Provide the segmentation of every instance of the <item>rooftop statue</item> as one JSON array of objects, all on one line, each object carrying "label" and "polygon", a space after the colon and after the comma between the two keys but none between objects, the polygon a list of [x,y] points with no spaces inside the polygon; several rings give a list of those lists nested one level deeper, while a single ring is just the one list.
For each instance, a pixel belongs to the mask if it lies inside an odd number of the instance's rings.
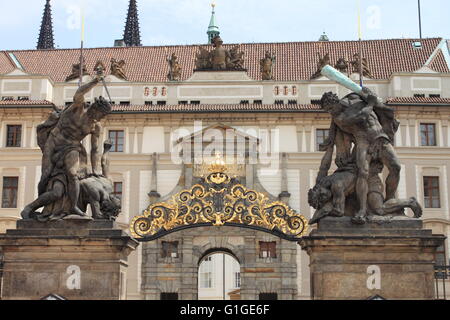
[{"label": "rooftop statue", "polygon": [[[99,154],[99,143],[101,128],[100,121],[111,112],[111,105],[102,97],[98,98],[90,105],[85,103],[84,96],[105,78],[99,69],[95,78],[90,82],[80,87],[75,94],[73,104],[60,111],[56,109],[44,123],[37,127],[37,133],[38,143],[43,153],[42,162],[42,175],[38,187],[39,198],[25,207],[21,214],[23,219],[34,219],[42,221],[57,220],[73,215],[84,218],[87,214],[80,209],[80,203],[84,208],[87,200],[93,209],[94,218],[105,218],[106,214],[113,218],[117,213],[118,202],[114,199],[104,195],[112,193],[112,184],[107,183],[107,157],[109,149],[106,143],[102,160]],[[81,141],[89,135],[91,136],[91,168],[88,168],[88,155]],[[101,160],[103,171],[99,170],[99,160]],[[35,212],[40,208],[44,207],[43,212]]]},{"label": "rooftop statue", "polygon": [[128,80],[126,76],[124,68],[125,64],[126,64],[124,60],[117,61],[115,58],[112,58],[111,61],[111,74],[115,76],[120,79],[127,80]]},{"label": "rooftop statue", "polygon": [[[329,139],[321,146],[321,151],[325,151],[315,186],[309,193],[309,202],[317,211],[311,223],[316,223],[325,216],[343,217],[345,215],[352,215],[354,224],[365,224],[372,216],[404,215],[404,208],[408,207],[412,209],[416,218],[422,216],[422,209],[414,198],[403,200],[396,199],[396,193],[399,183],[401,166],[393,146],[394,137],[400,123],[395,119],[394,110],[384,105],[378,97],[367,88],[359,88],[356,92],[352,93],[341,99],[331,92],[324,94],[321,102],[322,108],[332,116]],[[355,88],[356,84],[331,67],[327,65],[321,72],[325,75],[349,88]],[[383,188],[383,184],[379,176],[384,167],[388,168],[389,174],[385,182],[385,194]],[[338,168],[332,175],[328,176],[334,153],[336,149],[335,163]]]},{"label": "rooftop statue", "polygon": [[273,66],[276,60],[276,59],[275,55],[274,55],[268,51],[266,51],[265,56],[264,58],[260,60],[261,71],[263,80],[273,80]]},{"label": "rooftop statue", "polygon": [[[80,63],[78,63],[72,65],[72,71],[71,75],[68,76],[65,81],[67,82],[80,78]],[[84,58],[83,59],[83,76],[88,75],[89,75],[89,72],[87,70]]]},{"label": "rooftop statue", "polygon": [[318,52],[318,56],[319,60],[317,64],[317,70],[315,74],[310,78],[312,79],[316,79],[322,76],[321,73],[321,71],[325,66],[330,64],[330,57],[329,53],[325,54],[322,58]]},{"label": "rooftop statue", "polygon": [[245,52],[238,52],[239,46],[235,46],[230,50],[223,48],[223,43],[222,39],[217,35],[212,41],[214,49],[210,51],[200,47],[200,52],[196,54],[196,71],[206,71],[210,70],[217,71],[245,71],[243,64],[244,60],[243,57]]},{"label": "rooftop statue", "polygon": [[372,74],[369,68],[367,59],[363,57],[361,62],[359,53],[355,53],[353,57],[354,60],[350,62],[350,63],[352,67],[352,73],[360,73],[361,68],[362,66],[362,72],[364,77],[371,78],[373,78]]},{"label": "rooftop statue", "polygon": [[181,78],[181,71],[182,69],[178,61],[178,58],[175,53],[171,53],[173,54],[167,59],[169,66],[169,70],[168,79],[171,81],[179,81]]}]

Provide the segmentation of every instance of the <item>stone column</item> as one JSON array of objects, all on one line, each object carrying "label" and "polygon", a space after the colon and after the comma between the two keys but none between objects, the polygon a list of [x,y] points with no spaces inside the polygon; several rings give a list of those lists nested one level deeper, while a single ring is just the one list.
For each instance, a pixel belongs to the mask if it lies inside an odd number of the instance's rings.
[{"label": "stone column", "polygon": [[433,235],[431,230],[423,230],[423,224],[420,220],[401,217],[388,223],[380,224],[375,223],[358,226],[352,224],[349,218],[325,218],[319,224],[318,229],[313,231],[310,236],[303,238],[299,245],[310,255],[311,289],[311,298],[317,300],[365,300],[375,296],[380,296],[385,299],[402,300],[429,300],[434,298],[434,269],[435,251],[445,237]]},{"label": "stone column", "polygon": [[82,219],[48,222],[44,223],[28,220],[17,221],[17,230],[9,230],[4,234],[0,234],[0,246],[4,256],[3,289],[2,299],[9,300],[39,300],[51,294],[60,296],[70,300],[120,300],[126,298],[126,285],[127,257],[137,247],[138,243],[125,234],[113,221],[94,221]]}]

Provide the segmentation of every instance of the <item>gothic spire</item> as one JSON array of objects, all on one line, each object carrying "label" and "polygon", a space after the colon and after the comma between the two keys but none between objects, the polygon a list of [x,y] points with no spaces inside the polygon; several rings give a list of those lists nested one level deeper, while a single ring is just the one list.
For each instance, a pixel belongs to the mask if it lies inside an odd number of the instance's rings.
[{"label": "gothic spire", "polygon": [[127,46],[142,46],[140,37],[140,33],[138,13],[137,7],[136,0],[130,0],[128,13],[126,23],[124,34],[124,41]]},{"label": "gothic spire", "polygon": [[213,3],[211,4],[212,8],[212,15],[210,21],[210,22],[207,33],[208,35],[208,43],[211,44],[213,39],[217,36],[221,35],[220,34],[219,28],[217,25],[215,14],[215,3]]},{"label": "gothic spire", "polygon": [[52,16],[51,9],[50,0],[46,0],[46,3],[43,15],[40,32],[37,47],[38,50],[49,49],[54,49],[53,27],[52,22]]}]

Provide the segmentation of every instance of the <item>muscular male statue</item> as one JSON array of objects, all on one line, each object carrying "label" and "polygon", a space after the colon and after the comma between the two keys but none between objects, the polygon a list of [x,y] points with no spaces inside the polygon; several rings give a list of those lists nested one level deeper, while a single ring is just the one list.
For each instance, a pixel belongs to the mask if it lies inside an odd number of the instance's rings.
[{"label": "muscular male statue", "polygon": [[218,36],[212,40],[215,48],[211,53],[212,66],[213,70],[226,70],[227,68],[227,64],[230,58],[230,54],[227,50],[222,47],[223,43],[222,39]]},{"label": "muscular male statue", "polygon": [[382,114],[384,111],[387,115],[391,110],[387,107],[381,104],[376,96],[365,87],[361,95],[355,94],[351,94],[341,100],[332,92],[324,94],[321,102],[322,108],[331,114],[333,120],[332,127],[335,126],[334,131],[339,130],[351,138],[355,146],[354,154],[357,168],[357,174],[356,191],[359,204],[359,211],[353,220],[357,223],[364,223],[367,212],[367,204],[369,189],[368,183],[370,166],[371,162],[375,160],[379,160],[389,169],[389,175],[386,181],[386,201],[394,199],[398,186],[401,167],[392,144],[395,132],[398,128],[398,122],[394,119]]},{"label": "muscular male statue", "polygon": [[86,216],[78,207],[78,202],[80,191],[80,177],[87,164],[87,153],[81,142],[86,136],[91,135],[91,158],[92,172],[95,176],[100,174],[99,165],[99,153],[98,148],[100,131],[101,127],[99,121],[112,111],[109,103],[101,97],[91,105],[85,104],[84,95],[94,88],[102,79],[104,75],[97,75],[95,79],[78,89],[75,95],[73,104],[65,109],[57,115],[53,114],[46,123],[38,127],[38,140],[43,152],[42,165],[42,176],[38,186],[39,198],[24,209],[21,214],[24,219],[28,219],[38,208],[45,207],[42,213],[38,214],[42,218],[58,219],[62,216],[71,215]]}]

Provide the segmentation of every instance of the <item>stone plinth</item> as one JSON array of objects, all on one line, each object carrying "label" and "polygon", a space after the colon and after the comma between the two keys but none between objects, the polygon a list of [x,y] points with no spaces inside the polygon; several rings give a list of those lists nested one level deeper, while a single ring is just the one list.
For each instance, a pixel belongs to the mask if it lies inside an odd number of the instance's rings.
[{"label": "stone plinth", "polygon": [[17,221],[17,230],[9,230],[4,234],[0,234],[0,245],[4,262],[2,299],[11,300],[34,300],[41,299],[51,294],[61,296],[69,300],[117,300],[125,298],[125,292],[127,261],[128,255],[137,247],[138,243],[123,232],[114,222],[104,221],[80,220],[67,220],[43,223],[35,221],[25,220]]},{"label": "stone plinth", "polygon": [[300,243],[303,249],[307,251],[310,257],[311,287],[311,298],[317,300],[340,300],[344,299],[365,300],[375,296],[396,300],[407,299],[434,299],[434,269],[435,251],[446,237],[434,235],[430,230],[423,230],[423,223],[418,219],[403,218],[396,218],[389,223],[383,223],[376,221],[360,226],[351,224],[350,218],[326,218],[319,223],[318,229],[313,231],[310,236],[304,238]]}]

